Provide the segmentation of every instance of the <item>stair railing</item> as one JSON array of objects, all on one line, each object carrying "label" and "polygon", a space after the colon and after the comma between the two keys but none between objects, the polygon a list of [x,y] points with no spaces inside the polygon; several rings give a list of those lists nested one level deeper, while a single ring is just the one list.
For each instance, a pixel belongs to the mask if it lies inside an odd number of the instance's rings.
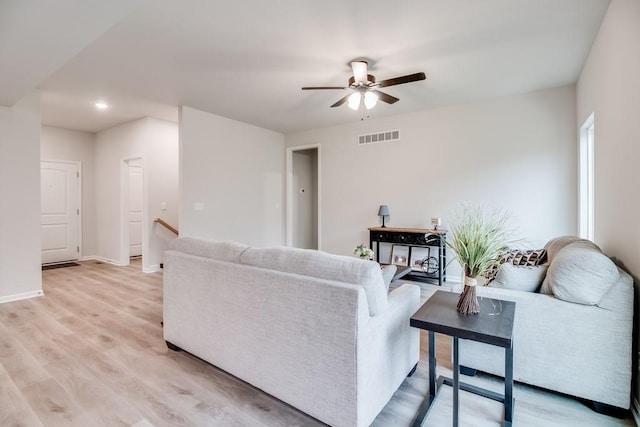
[{"label": "stair railing", "polygon": [[157,217],[153,219],[155,223],[158,223],[166,228],[170,231],[177,235],[179,235],[178,230],[179,229],[177,229],[166,222],[160,218]]}]

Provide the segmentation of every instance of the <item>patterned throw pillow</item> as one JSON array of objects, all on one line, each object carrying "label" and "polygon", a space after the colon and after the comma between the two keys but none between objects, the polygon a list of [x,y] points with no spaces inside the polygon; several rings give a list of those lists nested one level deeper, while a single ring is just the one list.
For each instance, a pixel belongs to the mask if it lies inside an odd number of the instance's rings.
[{"label": "patterned throw pillow", "polygon": [[515,266],[520,266],[531,267],[541,265],[547,262],[547,253],[545,249],[539,249],[537,250],[528,250],[524,251],[516,250],[512,250],[505,253],[496,260],[492,268],[485,276],[485,285],[487,285],[494,280],[502,264],[509,263]]},{"label": "patterned throw pillow", "polygon": [[535,266],[543,264],[547,261],[547,254],[545,249],[541,249],[537,250],[517,251],[509,252],[514,255],[511,261],[512,264],[518,266]]}]

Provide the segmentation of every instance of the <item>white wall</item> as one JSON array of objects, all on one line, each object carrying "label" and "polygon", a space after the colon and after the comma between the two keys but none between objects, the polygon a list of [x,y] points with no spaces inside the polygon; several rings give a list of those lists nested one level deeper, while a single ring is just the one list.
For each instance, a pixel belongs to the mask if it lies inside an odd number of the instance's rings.
[{"label": "white wall", "polygon": [[576,127],[580,126],[593,111],[595,118],[595,240],[608,255],[619,258],[638,279],[640,273],[640,228],[638,221],[640,206],[638,163],[640,159],[640,127],[638,121],[640,114],[640,2],[636,0],[613,0],[608,10],[577,84],[577,107],[578,111]]},{"label": "white wall", "polygon": [[40,205],[40,125],[39,93],[32,93],[12,108],[0,107],[0,273],[0,303],[42,294],[41,266]]},{"label": "white wall", "polygon": [[[123,218],[123,211],[121,203],[123,191],[122,182],[128,170],[125,164],[125,160],[139,157],[143,158],[143,177],[144,195],[143,208],[146,214],[143,220],[143,270],[148,271],[157,270],[162,260],[162,253],[175,236],[153,222],[153,217],[161,217],[171,224],[178,224],[178,128],[176,124],[150,118],[144,118],[111,128],[96,134],[95,151],[95,177],[97,244],[97,256],[115,263],[126,263],[128,259],[128,246],[123,246],[122,237],[122,227],[129,225]],[[167,211],[161,211],[161,202],[167,202]]]},{"label": "white wall", "polygon": [[[149,180],[147,188],[148,200],[147,212],[150,221],[157,217],[161,218],[173,226],[177,228],[179,223],[180,198],[179,193],[179,129],[176,123],[156,119],[148,118],[148,139],[144,157],[143,173]],[[177,236],[159,224],[150,222],[149,227],[149,253],[147,265],[155,269],[162,261],[162,254],[167,249],[169,244]],[[166,202],[167,210],[162,210],[160,205]]]},{"label": "white wall", "polygon": [[[610,256],[617,258],[635,278],[636,293],[640,292],[640,226],[638,220],[640,201],[638,163],[640,159],[640,127],[638,121],[640,113],[640,0],[612,0],[577,84],[577,128],[583,123],[592,111],[595,117],[595,241]],[[635,383],[634,404],[637,413],[639,409],[640,384],[637,370],[634,374]],[[640,325],[636,324],[636,342],[640,341]],[[640,368],[640,363],[636,363],[636,370]],[[640,308],[636,305],[636,314]]]},{"label": "white wall", "polygon": [[[283,245],[284,135],[275,132],[197,110],[183,105],[180,109],[180,162],[181,166],[180,209],[180,227],[181,235],[234,240],[257,246]],[[198,204],[203,210],[196,210]]]},{"label": "white wall", "polygon": [[40,147],[42,160],[59,160],[81,162],[82,188],[81,192],[82,202],[82,257],[96,256],[96,235],[94,185],[94,134],[48,126],[41,126],[41,143]]},{"label": "white wall", "polygon": [[[377,211],[380,204],[389,204],[391,214],[387,226],[430,228],[430,217],[442,217],[446,229],[450,214],[462,201],[485,202],[492,206],[501,206],[512,212],[522,234],[532,247],[541,247],[548,239],[559,235],[576,233],[576,168],[575,87],[567,86],[474,104],[449,107],[396,116],[359,121],[346,125],[291,134],[286,137],[286,146],[321,143],[322,233],[323,250],[349,256],[356,245],[369,243],[367,228],[381,224]],[[357,146],[357,135],[399,129],[401,133],[401,141]]]}]

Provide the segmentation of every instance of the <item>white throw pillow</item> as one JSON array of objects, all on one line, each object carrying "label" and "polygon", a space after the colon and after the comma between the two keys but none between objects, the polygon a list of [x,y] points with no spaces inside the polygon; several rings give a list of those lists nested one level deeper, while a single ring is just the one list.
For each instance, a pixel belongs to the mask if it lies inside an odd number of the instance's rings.
[{"label": "white throw pillow", "polygon": [[495,278],[489,286],[526,292],[535,292],[541,285],[545,277],[548,265],[530,266],[516,266],[509,263],[505,263],[500,268]]}]

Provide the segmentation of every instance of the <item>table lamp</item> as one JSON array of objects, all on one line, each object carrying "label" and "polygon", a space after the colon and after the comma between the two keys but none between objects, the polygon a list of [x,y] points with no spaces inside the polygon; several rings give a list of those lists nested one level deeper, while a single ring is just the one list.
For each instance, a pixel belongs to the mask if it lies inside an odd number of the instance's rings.
[{"label": "table lamp", "polygon": [[380,205],[378,213],[378,215],[382,217],[382,227],[385,228],[385,216],[389,216],[391,214],[387,205]]}]

